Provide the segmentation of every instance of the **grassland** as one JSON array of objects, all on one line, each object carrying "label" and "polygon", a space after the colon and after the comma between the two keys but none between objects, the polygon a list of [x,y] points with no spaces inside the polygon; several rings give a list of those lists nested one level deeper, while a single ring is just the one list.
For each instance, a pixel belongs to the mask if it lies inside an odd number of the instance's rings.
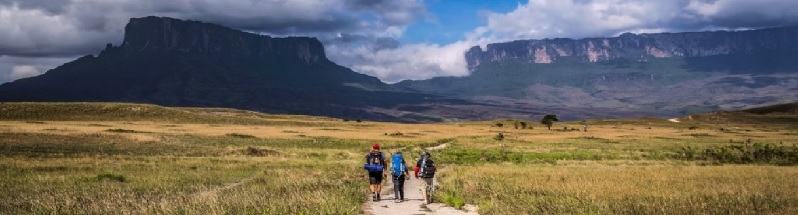
[{"label": "grassland", "polygon": [[726,114],[686,117],[677,122],[660,119],[589,120],[588,132],[573,130],[582,128],[580,123],[556,123],[552,130],[531,122],[533,129],[515,129],[510,126],[497,127],[496,123],[513,124],[506,120],[436,124],[408,124],[346,121],[320,117],[272,115],[226,109],[170,108],[150,105],[93,103],[2,103],[0,107],[0,190],[0,213],[5,214],[300,214],[361,214],[366,197],[366,177],[360,166],[363,153],[375,142],[381,143],[385,151],[392,152],[400,148],[414,157],[424,147],[446,144],[446,148],[433,152],[433,156],[441,166],[439,199],[453,206],[477,204],[483,214],[798,214],[798,185],[794,182],[798,175],[798,121],[794,114],[732,115]]}]

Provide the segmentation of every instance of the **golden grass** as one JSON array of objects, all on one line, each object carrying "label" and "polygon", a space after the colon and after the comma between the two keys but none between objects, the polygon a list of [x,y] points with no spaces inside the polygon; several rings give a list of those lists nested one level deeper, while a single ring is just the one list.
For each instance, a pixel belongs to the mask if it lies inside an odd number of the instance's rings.
[{"label": "golden grass", "polygon": [[637,165],[608,165],[594,162],[576,165],[490,165],[475,167],[456,167],[439,176],[443,187],[441,194],[459,196],[470,202],[480,205],[481,214],[671,214],[793,214],[798,211],[798,196],[792,195],[798,191],[798,185],[792,183],[798,175],[798,169],[793,167],[751,166],[741,165],[719,166],[699,166],[668,163]]},{"label": "golden grass", "polygon": [[[437,198],[455,206],[464,203],[478,204],[484,214],[798,214],[795,179],[798,174],[796,166],[742,165],[716,165],[712,162],[685,160],[672,156],[685,148],[700,150],[749,142],[788,146],[798,143],[797,125],[743,124],[712,124],[699,121],[676,123],[661,119],[592,120],[588,131],[563,131],[563,127],[581,129],[581,122],[556,123],[552,130],[531,121],[532,129],[513,129],[510,120],[476,122],[416,124],[346,121],[320,117],[271,115],[228,109],[169,108],[126,104],[62,104],[44,111],[66,110],[86,115],[92,112],[80,108],[108,111],[104,117],[72,118],[65,115],[24,117],[25,111],[43,113],[33,107],[47,107],[46,103],[16,104],[15,120],[0,121],[0,194],[0,214],[110,214],[359,214],[366,199],[366,178],[361,166],[363,155],[374,142],[380,143],[388,153],[402,148],[409,160],[415,159],[422,148],[446,143],[448,147],[433,152],[433,157],[442,168],[439,177],[442,187]],[[190,120],[179,120],[172,116],[160,121],[157,116],[179,113]],[[149,108],[149,116],[114,111],[144,111]],[[503,122],[505,127],[496,127],[496,122]],[[504,140],[494,139],[501,132]]]}]

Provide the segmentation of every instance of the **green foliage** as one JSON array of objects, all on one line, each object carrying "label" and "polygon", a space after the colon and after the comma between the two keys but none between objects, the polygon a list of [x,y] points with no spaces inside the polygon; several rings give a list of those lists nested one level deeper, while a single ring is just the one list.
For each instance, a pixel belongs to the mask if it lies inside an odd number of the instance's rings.
[{"label": "green foliage", "polygon": [[121,133],[152,133],[150,132],[138,131],[134,130],[124,129],[108,129],[104,131],[110,132]]},{"label": "green foliage", "polygon": [[556,115],[548,114],[550,115],[545,115],[541,120],[541,124],[542,124],[546,125],[549,130],[555,121],[558,121],[558,119]]},{"label": "green foliage", "polygon": [[494,138],[495,140],[500,141],[504,140],[505,136],[504,137],[503,132],[502,134],[501,132],[497,134]]},{"label": "green foliage", "polygon": [[226,136],[238,138],[243,138],[247,139],[258,138],[252,135],[243,134],[235,133],[229,133],[227,134],[226,135]]},{"label": "green foliage", "polygon": [[439,160],[444,163],[461,164],[475,164],[498,163],[508,162],[515,163],[552,163],[561,160],[608,160],[619,159],[618,153],[594,151],[583,150],[555,151],[539,153],[533,152],[514,152],[498,150],[457,149],[453,148],[439,151],[437,156]]},{"label": "green foliage", "polygon": [[444,203],[458,209],[463,209],[461,208],[465,205],[465,201],[462,197],[451,195],[444,195],[443,200]]},{"label": "green foliage", "polygon": [[699,151],[690,147],[682,148],[674,157],[679,159],[694,160],[700,160],[711,161],[719,163],[750,164],[752,163],[763,164],[790,165],[798,165],[798,145],[787,146],[781,145],[777,146],[765,143],[756,143],[752,144],[738,144],[709,148]]},{"label": "green foliage", "polygon": [[127,179],[122,175],[111,173],[101,173],[96,176],[96,179],[99,181],[104,181],[121,182],[125,182]]}]

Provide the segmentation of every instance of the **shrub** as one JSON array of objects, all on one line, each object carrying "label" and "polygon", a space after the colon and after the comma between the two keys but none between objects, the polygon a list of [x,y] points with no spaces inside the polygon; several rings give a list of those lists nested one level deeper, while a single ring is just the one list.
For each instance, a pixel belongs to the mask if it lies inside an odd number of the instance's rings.
[{"label": "shrub", "polygon": [[126,178],[122,175],[115,174],[111,173],[101,173],[96,176],[96,179],[99,181],[106,181],[104,180],[115,182],[125,182],[126,180]]},{"label": "shrub", "polygon": [[234,133],[229,133],[227,134],[226,135],[226,136],[238,138],[246,138],[244,139],[256,138],[255,136],[251,135],[242,134]]},{"label": "shrub", "polygon": [[503,134],[502,133],[498,133],[498,135],[494,137],[494,139],[500,141],[504,139],[505,138]]},{"label": "shrub", "polygon": [[149,133],[151,132],[146,132],[133,130],[123,129],[108,129],[104,131],[110,132],[123,133]]},{"label": "shrub", "polygon": [[674,156],[679,159],[694,160],[703,160],[712,161],[720,163],[732,163],[739,164],[758,163],[784,165],[798,165],[798,145],[788,146],[776,146],[765,143],[755,143],[753,144],[737,144],[705,149],[699,152],[689,147],[682,149]]},{"label": "shrub", "polygon": [[275,154],[277,154],[277,152],[273,150],[267,149],[260,149],[252,147],[248,147],[244,150],[244,154],[250,156],[262,157],[265,156]]}]

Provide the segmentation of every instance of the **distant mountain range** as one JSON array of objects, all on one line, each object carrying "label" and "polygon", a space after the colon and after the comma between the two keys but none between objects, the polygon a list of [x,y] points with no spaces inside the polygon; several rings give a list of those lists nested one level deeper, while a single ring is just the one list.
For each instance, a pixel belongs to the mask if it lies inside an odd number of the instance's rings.
[{"label": "distant mountain range", "polygon": [[405,81],[391,85],[336,64],[326,58],[322,45],[316,38],[302,37],[277,38],[244,32],[213,24],[159,17],[132,18],[125,28],[124,42],[117,46],[110,44],[96,56],[88,55],[53,69],[40,76],[22,79],[0,85],[0,101],[33,101],[64,102],[79,101],[149,103],[168,106],[203,107],[227,107],[265,112],[330,116],[340,118],[415,122],[507,118],[538,119],[546,114],[555,113],[562,120],[648,116],[674,116],[721,109],[740,109],[770,104],[798,101],[798,37],[798,26],[734,32],[627,34],[611,38],[523,40],[471,48],[465,55],[471,75],[466,77],[442,77],[419,81]]},{"label": "distant mountain range", "polygon": [[780,27],[766,29],[728,32],[724,31],[687,33],[625,34],[611,38],[524,40],[487,45],[486,50],[475,46],[465,54],[471,75],[466,77],[441,77],[419,81],[404,81],[395,85],[401,88],[413,91],[468,98],[484,102],[503,103],[511,101],[517,105],[537,106],[548,105],[561,109],[588,108],[600,111],[606,109],[627,111],[631,114],[652,114],[662,116],[673,116],[722,109],[741,109],[770,104],[798,101],[798,27]]}]

